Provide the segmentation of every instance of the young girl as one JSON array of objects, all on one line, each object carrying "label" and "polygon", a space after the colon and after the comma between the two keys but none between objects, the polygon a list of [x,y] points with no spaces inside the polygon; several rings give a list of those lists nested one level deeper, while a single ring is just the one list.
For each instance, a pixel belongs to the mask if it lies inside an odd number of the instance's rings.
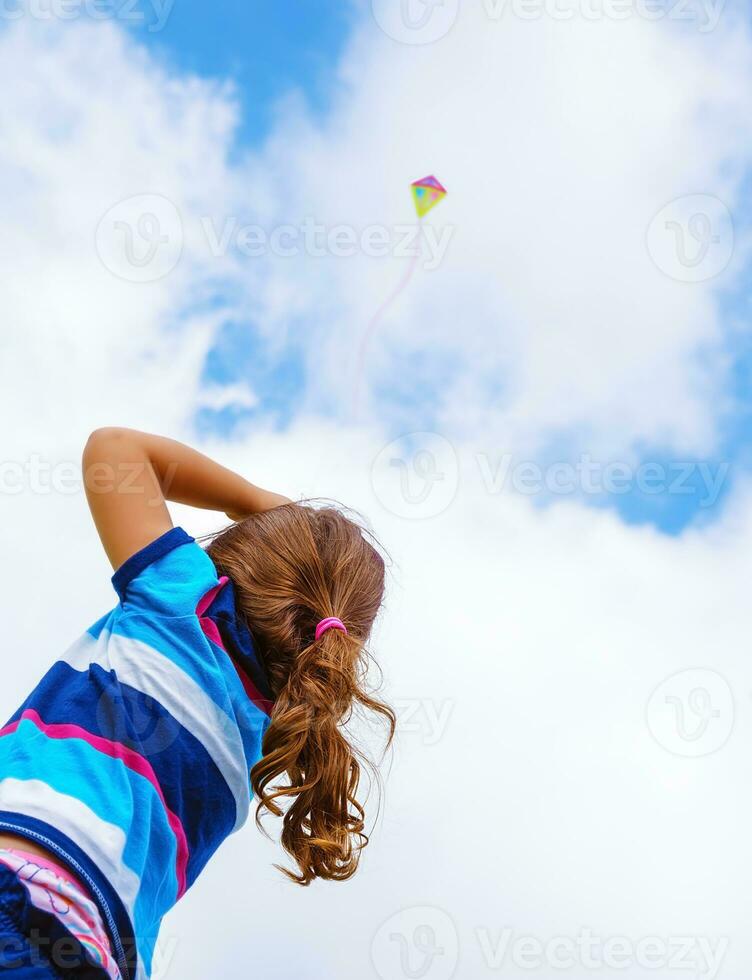
[{"label": "young girl", "polygon": [[[245,823],[255,791],[259,810],[283,817],[281,842],[298,867],[286,874],[303,886],[318,878],[344,880],[354,874],[365,838],[363,809],[356,799],[361,767],[342,727],[358,705],[385,717],[392,735],[394,714],[364,690],[365,644],[383,598],[384,562],[359,527],[335,509],[300,505],[259,488],[178,442],[125,429],[102,429],[91,435],[82,457],[87,495],[96,526],[115,573],[112,580],[120,602],[61,657],[0,733],[0,968],[19,978],[104,977],[122,980],[149,977],[161,919],[191,886],[222,841]],[[172,525],[165,500],[224,512],[235,522],[203,550],[185,531]]]}]

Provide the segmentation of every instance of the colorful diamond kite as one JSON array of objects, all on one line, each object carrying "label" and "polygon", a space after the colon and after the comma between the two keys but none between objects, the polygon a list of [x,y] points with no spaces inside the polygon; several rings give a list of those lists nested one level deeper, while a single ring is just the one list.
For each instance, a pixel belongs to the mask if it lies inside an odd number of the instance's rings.
[{"label": "colorful diamond kite", "polygon": [[440,182],[433,176],[428,176],[420,180],[415,181],[411,186],[414,201],[417,214],[421,218],[427,213],[446,196],[447,192]]}]

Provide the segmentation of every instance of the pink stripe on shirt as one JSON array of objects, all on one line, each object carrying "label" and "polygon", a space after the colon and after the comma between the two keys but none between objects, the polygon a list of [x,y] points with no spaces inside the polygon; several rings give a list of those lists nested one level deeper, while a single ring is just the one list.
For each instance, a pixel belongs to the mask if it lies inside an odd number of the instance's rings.
[{"label": "pink stripe on shirt", "polygon": [[178,897],[182,897],[187,889],[187,869],[189,850],[186,833],[178,816],[170,810],[152,766],[143,756],[121,744],[95,735],[78,726],[70,724],[46,724],[35,710],[27,708],[16,722],[11,723],[0,731],[0,737],[15,732],[21,722],[25,720],[31,721],[39,730],[52,739],[81,739],[95,749],[103,754],[121,761],[131,770],[146,778],[153,786],[157,792],[166,814],[169,825],[175,836],[177,847],[176,872],[178,885]]}]

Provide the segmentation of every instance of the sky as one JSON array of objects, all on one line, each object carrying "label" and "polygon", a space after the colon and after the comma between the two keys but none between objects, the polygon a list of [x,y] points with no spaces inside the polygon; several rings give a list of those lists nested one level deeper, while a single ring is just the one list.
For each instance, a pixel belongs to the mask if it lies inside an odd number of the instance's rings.
[{"label": "sky", "polygon": [[[353,50],[378,51],[385,38],[395,54],[395,78],[405,56],[413,63],[445,38],[442,34],[433,44],[430,29],[460,33],[452,19],[460,8],[456,3],[427,5],[421,0],[411,0],[404,8],[408,28],[402,23],[402,3],[366,4],[281,3],[273,6],[241,2],[222,4],[221,15],[191,0],[140,3],[115,5],[115,23],[123,26],[137,43],[145,46],[157,63],[183,78],[189,75],[231,86],[234,119],[232,138],[224,150],[238,175],[255,171],[247,166],[249,156],[263,162],[265,153],[280,151],[274,128],[275,120],[285,120],[277,131],[302,119],[333,135],[336,148],[336,121],[343,121],[351,103],[352,76],[348,74]],[[590,487],[579,495],[589,505],[616,509],[624,521],[635,524],[650,523],[673,535],[692,523],[712,522],[733,482],[735,474],[749,469],[746,451],[748,429],[746,405],[750,399],[749,352],[735,325],[745,315],[746,210],[734,199],[744,186],[743,161],[732,155],[717,162],[717,180],[731,183],[714,186],[723,196],[695,193],[708,183],[704,176],[695,187],[691,166],[683,173],[668,173],[666,180],[680,193],[653,216],[653,223],[639,229],[646,239],[640,243],[639,261],[654,260],[653,277],[661,274],[673,282],[652,284],[653,288],[664,286],[667,318],[658,328],[665,334],[670,331],[682,300],[690,300],[693,292],[703,297],[712,291],[716,307],[715,335],[710,336],[708,316],[704,320],[707,336],[699,337],[692,353],[693,393],[699,394],[708,379],[709,361],[722,392],[714,413],[714,432],[706,445],[697,446],[677,458],[674,432],[661,426],[662,407],[656,414],[654,431],[626,434],[630,459],[600,457],[599,466],[626,464],[633,474],[617,492]],[[273,352],[254,343],[259,326],[244,307],[240,317],[229,317],[218,331],[216,347],[208,358],[204,379],[210,381],[214,370],[220,385],[232,384],[235,376],[251,383],[259,398],[258,403],[205,405],[198,412],[197,425],[200,432],[228,433],[262,413],[280,425],[289,424],[293,414],[289,391],[300,386],[305,367],[295,343],[276,342]],[[422,343],[416,351],[400,350],[400,360],[411,359],[408,374],[390,371],[385,378],[374,378],[374,388],[393,415],[393,432],[397,436],[408,422],[430,430],[436,421],[434,393],[455,387],[460,374],[458,358],[441,337],[435,350]],[[606,343],[616,357],[623,342],[618,335],[632,329],[633,310],[617,311],[607,305],[615,301],[610,292],[600,300],[586,278],[591,257],[577,247],[572,252],[580,266],[573,276],[565,272],[567,301],[582,293],[584,298],[574,301],[588,306],[583,319],[591,317],[600,337],[587,338],[588,344]],[[710,53],[720,25],[731,22],[737,13],[709,0],[691,5],[661,6],[660,30],[669,24],[678,49],[696,45],[699,56]],[[550,425],[544,443],[535,445],[535,453],[545,464],[582,464],[583,444],[592,440],[589,420],[578,417]],[[557,214],[561,201],[542,204],[546,211],[536,226],[536,207],[543,203],[535,200],[521,220],[536,237],[552,222],[564,241],[550,246],[550,266],[557,266],[557,255],[568,249],[568,242],[582,216],[585,204],[567,219]],[[522,364],[513,360],[511,365],[495,364],[482,380],[484,405],[502,415]],[[244,192],[241,179],[235,203],[240,214],[232,214],[233,227],[229,229],[226,215],[220,227],[211,226],[214,238],[228,232],[230,247],[238,245],[238,234],[262,212],[267,223],[266,206],[253,194]],[[594,140],[593,152],[577,161],[575,182],[586,179],[582,192],[590,206],[599,182],[599,128],[604,120],[595,118],[595,126],[582,136]],[[461,9],[466,12],[479,11],[486,22],[489,47],[499,43],[492,33],[503,34],[505,18],[515,17],[516,4],[480,0]],[[329,208],[322,200],[320,188],[298,194],[296,187],[279,186],[279,223],[284,224],[285,212]],[[493,196],[496,183],[478,155],[479,168],[470,185],[459,190],[467,206],[476,207],[475,224],[480,225],[489,202],[471,197],[480,190]],[[565,161],[558,152],[559,126],[565,126],[569,112],[576,112],[584,93],[576,91],[577,80],[569,78],[574,84],[563,108],[552,98],[550,110],[559,111],[557,127],[548,132],[553,161],[560,166]],[[663,368],[657,358],[654,367],[655,398],[679,406],[682,394],[671,390],[672,363]],[[367,207],[370,195],[378,203],[378,190],[386,185],[382,176],[374,182],[362,171],[363,221],[378,218],[379,206]],[[639,129],[642,116],[631,98],[619,92],[609,120],[624,135],[619,113],[628,112]],[[665,107],[658,101],[645,121],[654,134],[660,133],[660,112],[667,112],[675,125],[684,110],[669,99]],[[411,218],[405,186],[419,171],[395,173],[392,191],[403,193],[401,220],[408,222]],[[427,84],[414,100],[414,111],[429,119],[435,97]],[[435,58],[438,77],[432,82],[436,92],[463,70],[460,65],[445,67]],[[556,55],[546,59],[557,72],[557,65],[581,54],[574,46],[557,42]],[[731,93],[718,91],[714,85],[707,94],[719,113],[733,111]],[[440,121],[434,134],[429,123],[415,127],[423,138],[425,128],[428,148],[447,131]],[[622,21],[607,17],[602,30],[617,29],[623,36],[633,29],[629,16]],[[600,5],[583,3],[577,16],[585,30],[598,20],[589,11]],[[570,18],[551,18],[552,38],[563,29],[574,37]],[[719,488],[708,495],[701,467],[718,474]],[[666,479],[642,480],[635,474],[656,464]],[[312,309],[300,310],[300,325],[285,324],[285,331],[306,330]],[[385,271],[385,297],[390,293],[389,281],[399,282],[398,262]],[[507,164],[511,179],[526,182],[526,175],[516,173],[514,143]],[[292,135],[287,178],[293,181],[297,142]],[[658,65],[652,65],[654,91],[667,91]],[[537,28],[536,3],[531,2],[525,23]],[[451,248],[456,228],[450,224],[440,229]],[[621,285],[627,290],[635,269],[626,265]],[[718,222],[723,241],[713,243],[714,233],[707,220]],[[305,254],[303,276],[320,265]],[[591,228],[590,242],[604,241],[604,229]],[[339,170],[334,152],[325,165],[332,175]],[[627,236],[637,231],[615,217],[616,225]],[[524,329],[524,317],[510,310],[519,331]],[[589,103],[589,111],[609,113],[608,106]],[[649,316],[658,318],[665,308],[659,304],[650,308]],[[582,346],[575,343],[566,356],[581,357]],[[549,505],[557,495],[547,490],[539,499]],[[645,65],[640,64],[636,77],[648,83]],[[537,311],[542,320],[561,313],[543,309]],[[332,310],[336,318],[353,316],[352,310]],[[634,364],[640,386],[646,365]],[[679,212],[698,206],[697,219]],[[398,306],[389,310],[394,322],[403,314]],[[466,348],[461,355],[478,359],[477,352]],[[439,151],[425,167],[435,166],[442,155]],[[490,208],[492,226],[497,219],[497,207]],[[634,261],[634,250],[617,260]],[[378,118],[378,106],[363,110]],[[546,245],[531,239],[530,250]],[[663,246],[668,252],[662,258],[654,254]],[[586,383],[592,388],[601,382],[593,377]],[[571,363],[566,370],[577,373],[578,366]],[[547,8],[543,0],[539,0],[539,13]],[[534,356],[535,342],[525,352]],[[262,183],[259,194],[271,193]],[[497,202],[503,211],[511,202]],[[667,381],[662,387],[660,376],[662,370]],[[489,147],[488,163],[495,159]],[[653,304],[653,292],[644,303]],[[458,110],[465,117],[465,102]],[[465,261],[474,262],[471,250]],[[428,290],[428,276],[424,276],[424,288]],[[359,120],[350,124],[366,128]],[[541,145],[541,156],[550,150]],[[678,492],[667,492],[676,483]],[[478,103],[476,92],[469,102]],[[734,205],[731,215],[727,198]],[[610,273],[617,279],[618,267]],[[609,215],[606,207],[600,217]],[[427,70],[420,77],[431,77]]]},{"label": "sky", "polygon": [[[384,764],[384,800],[362,868],[353,882],[295,890],[272,869],[280,849],[250,826],[230,840],[165,924],[157,978],[269,977],[479,980],[496,976],[741,978],[752,965],[746,910],[752,792],[746,776],[752,705],[747,586],[752,523],[749,449],[752,367],[748,312],[751,39],[747,6],[706,0],[478,0],[423,2],[148,4],[9,0],[0,14],[0,197],[2,201],[0,406],[6,419],[0,463],[0,527],[8,668],[0,706],[9,715],[57,654],[114,602],[108,569],[88,518],[77,469],[86,435],[99,425],[127,425],[182,438],[281,493],[339,499],[363,512],[391,555],[387,602],[372,644],[400,718],[397,743]],[[418,229],[408,184],[431,173],[450,191]],[[222,526],[222,516],[175,508],[174,518],[195,535]]]},{"label": "sky", "polygon": [[138,9],[144,16],[128,25],[138,42],[145,44],[161,59],[168,61],[179,71],[231,80],[235,83],[242,112],[236,138],[238,145],[256,145],[271,133],[277,105],[294,91],[313,112],[325,112],[330,100],[336,66],[345,44],[356,13],[347,1],[336,5],[317,0],[304,3],[284,2],[273,4],[249,3],[242,0],[224,0],[219,11],[196,0],[182,0],[172,3],[168,2],[162,7],[141,2]]}]

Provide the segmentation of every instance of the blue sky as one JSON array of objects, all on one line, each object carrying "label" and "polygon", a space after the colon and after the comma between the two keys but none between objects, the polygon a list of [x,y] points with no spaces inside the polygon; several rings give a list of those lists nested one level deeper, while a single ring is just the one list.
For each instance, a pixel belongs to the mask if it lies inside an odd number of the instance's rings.
[{"label": "blue sky", "polygon": [[[242,112],[237,149],[260,146],[273,125],[278,101],[291,92],[302,94],[313,114],[325,114],[334,89],[337,63],[352,28],[357,6],[351,2],[333,3],[322,0],[284,0],[272,4],[255,0],[224,0],[219,7],[192,0],[176,0],[160,30],[154,30],[153,16],[133,29],[138,38],[179,70],[235,81]],[[589,505],[615,509],[628,524],[652,524],[668,534],[677,534],[691,524],[711,521],[718,516],[738,474],[747,470],[747,443],[752,430],[751,400],[752,355],[746,350],[738,350],[729,377],[729,392],[735,400],[735,411],[723,422],[718,448],[709,459],[678,458],[671,446],[638,446],[631,464],[654,463],[664,468],[667,483],[676,484],[682,467],[693,463],[695,468],[676,491],[652,493],[633,485],[621,493],[588,494],[582,497]],[[247,381],[260,400],[256,407],[202,409],[196,419],[199,430],[231,435],[261,417],[281,429],[293,419],[296,395],[305,389],[306,366],[300,352],[291,346],[270,355],[251,324],[226,323],[206,364],[204,379],[209,383],[230,384]],[[382,387],[375,392],[384,404],[383,417],[402,431],[429,429],[437,422],[437,396],[448,373],[458,369],[451,355],[436,351],[412,352],[415,370],[401,373],[391,389]],[[540,462],[576,461],[584,441],[581,433],[568,433],[564,438],[552,435],[551,446]],[[703,464],[714,475],[725,472],[718,491],[709,496],[698,465]],[[746,305],[737,295],[726,314],[729,320],[746,312]],[[547,505],[555,503],[555,496],[543,497]]]},{"label": "blue sky", "polygon": [[[291,93],[303,98],[312,113],[325,113],[333,90],[333,76],[353,23],[354,5],[349,2],[332,3],[328,0],[280,0],[274,4],[257,0],[222,0],[221,9],[197,0],[176,0],[162,28],[155,30],[155,14],[148,15],[149,3],[143,3],[144,23],[133,28],[136,36],[177,69],[234,81],[242,113],[236,143],[238,149],[260,146],[273,124],[277,104]],[[305,370],[299,352],[292,347],[273,354],[255,339],[254,323],[226,322],[205,365],[204,381],[209,384],[248,382],[260,401],[256,407],[201,408],[196,418],[197,431],[230,434],[260,417],[278,427],[290,422],[305,382]]]},{"label": "blue sky", "polygon": [[[270,127],[275,103],[292,90],[304,93],[309,105],[315,110],[325,111],[331,87],[331,73],[349,33],[353,10],[349,0],[333,3],[329,0],[276,0],[272,3],[259,0],[223,0],[217,5],[196,0],[175,0],[162,29],[152,30],[157,23],[153,13],[135,30],[139,38],[170,59],[176,67],[203,75],[233,79],[237,85],[243,111],[242,124],[238,135],[241,144],[253,144],[264,138]],[[145,13],[149,6],[148,0],[141,0]]]}]

